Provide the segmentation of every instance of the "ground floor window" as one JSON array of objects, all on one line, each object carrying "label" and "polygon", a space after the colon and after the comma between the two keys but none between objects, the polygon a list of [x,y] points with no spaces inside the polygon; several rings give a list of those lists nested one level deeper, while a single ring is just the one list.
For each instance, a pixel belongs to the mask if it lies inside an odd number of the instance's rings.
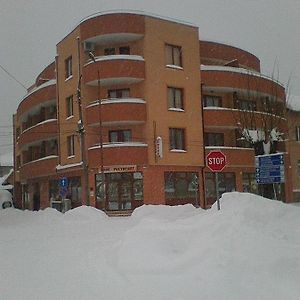
[{"label": "ground floor window", "polygon": [[191,172],[165,172],[165,196],[166,200],[172,200],[179,201],[179,203],[191,203],[198,204],[198,177],[197,173]]},{"label": "ground floor window", "polygon": [[112,173],[104,174],[104,185],[102,179],[102,174],[96,174],[96,200],[99,207],[108,210],[129,210],[133,209],[138,206],[142,205],[143,201],[143,174],[140,172],[129,173],[129,172],[122,173]]},{"label": "ground floor window", "polygon": [[[220,198],[222,194],[226,192],[231,192],[236,190],[236,184],[235,173],[231,172],[221,172],[223,173],[218,173],[218,188],[219,196]],[[212,205],[217,199],[216,186],[216,173],[212,173],[206,172],[205,175],[205,188],[206,200],[208,205]]]},{"label": "ground floor window", "polygon": [[242,177],[243,183],[243,192],[254,193],[254,194],[258,194],[258,185],[256,181],[256,178],[255,173],[243,173],[243,179]]}]

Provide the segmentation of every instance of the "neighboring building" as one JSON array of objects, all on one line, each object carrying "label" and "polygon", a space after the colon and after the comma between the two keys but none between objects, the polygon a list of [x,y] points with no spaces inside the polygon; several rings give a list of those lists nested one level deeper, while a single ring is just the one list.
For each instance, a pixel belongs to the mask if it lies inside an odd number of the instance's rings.
[{"label": "neighboring building", "polygon": [[290,96],[287,101],[288,109],[288,113],[289,135],[289,145],[290,159],[291,163],[290,163],[292,174],[291,179],[292,177],[293,200],[296,202],[300,202],[300,96]]},{"label": "neighboring building", "polygon": [[[237,118],[240,110],[236,105],[250,106],[248,102],[240,101],[248,92],[259,97],[251,102],[252,108],[259,110],[261,97],[273,96],[272,88],[276,88],[278,101],[284,110],[284,89],[279,83],[259,73],[260,63],[256,57],[240,49],[216,43],[199,41],[198,28],[188,23],[150,15],[128,12],[95,14],[85,19],[57,45],[57,58],[38,77],[20,104],[14,117],[15,135],[15,192],[23,208],[37,209],[50,206],[57,207],[62,196],[71,200],[71,207],[88,204],[110,212],[129,211],[143,204],[165,204],[172,205],[190,203],[207,207],[215,200],[214,176],[205,167],[205,155],[211,149],[221,149],[227,155],[229,164],[220,176],[219,192],[236,190],[258,192],[254,179],[254,150],[241,140],[241,134]],[[286,120],[279,129],[286,132]],[[286,191],[286,198],[289,202],[289,187]],[[86,193],[84,186],[88,186],[88,199]],[[285,150],[283,144],[280,149]]]}]

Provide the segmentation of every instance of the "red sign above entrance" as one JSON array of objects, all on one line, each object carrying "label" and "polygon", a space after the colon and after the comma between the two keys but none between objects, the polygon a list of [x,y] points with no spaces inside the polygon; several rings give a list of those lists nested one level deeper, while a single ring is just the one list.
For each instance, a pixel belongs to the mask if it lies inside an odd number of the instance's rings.
[{"label": "red sign above entrance", "polygon": [[213,172],[220,172],[225,168],[226,164],[226,157],[224,153],[218,150],[214,151],[211,151],[206,157],[206,166]]}]

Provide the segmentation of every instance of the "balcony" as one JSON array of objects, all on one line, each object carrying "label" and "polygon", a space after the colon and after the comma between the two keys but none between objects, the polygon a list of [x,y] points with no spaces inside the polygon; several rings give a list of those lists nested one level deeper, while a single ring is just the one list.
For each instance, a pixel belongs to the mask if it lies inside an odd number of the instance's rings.
[{"label": "balcony", "polygon": [[[118,165],[142,165],[147,164],[147,158],[148,144],[141,142],[128,142],[124,143],[103,143],[103,166]],[[89,148],[89,165],[93,168],[100,168],[101,164],[101,149],[100,145],[95,145]]]},{"label": "balcony", "polygon": [[56,167],[58,163],[58,156],[54,155],[51,155],[38,159],[32,161],[24,164],[20,169],[20,180],[22,181],[37,177],[48,176],[56,173]]},{"label": "balcony", "polygon": [[86,84],[92,86],[97,86],[98,82],[98,70],[99,72],[100,85],[104,86],[124,84],[128,85],[129,84],[137,83],[145,79],[145,62],[142,56],[134,55],[108,55],[106,56],[101,56],[95,57],[95,62],[91,61],[84,65],[83,72],[83,79]]},{"label": "balcony", "polygon": [[271,95],[276,97],[278,99],[285,99],[284,86],[273,78],[264,75],[258,72],[248,70],[241,68],[219,66],[215,66],[201,65],[201,71],[202,81],[204,85],[202,90],[213,91],[217,93],[238,92],[245,93],[246,91],[248,95],[255,96],[267,96]]},{"label": "balcony", "polygon": [[[147,117],[146,108],[146,103],[143,99],[133,98],[116,98],[112,99],[102,99],[101,104],[102,126],[113,125],[120,125],[124,124],[129,125],[133,125],[140,124],[145,122]],[[99,103],[95,102],[87,107],[87,123],[92,126],[99,124]]]},{"label": "balcony", "polygon": [[18,143],[19,147],[21,147],[27,144],[29,144],[39,140],[46,140],[52,137],[56,137],[58,134],[58,128],[57,119],[50,119],[41,122],[33,126],[28,128],[22,132],[18,139]]},{"label": "balcony", "polygon": [[17,110],[18,118],[22,117],[23,118],[27,116],[31,111],[31,110],[35,111],[38,107],[40,108],[43,104],[47,105],[50,103],[54,103],[56,98],[56,80],[50,80],[34,89],[24,97]]},{"label": "balcony", "polygon": [[138,14],[132,14],[124,12],[117,13],[113,12],[111,13],[100,13],[89,17],[83,20],[80,25],[81,37],[83,41],[93,42],[100,45],[107,44],[122,43],[126,43],[137,40],[143,37],[145,30],[145,17]]}]

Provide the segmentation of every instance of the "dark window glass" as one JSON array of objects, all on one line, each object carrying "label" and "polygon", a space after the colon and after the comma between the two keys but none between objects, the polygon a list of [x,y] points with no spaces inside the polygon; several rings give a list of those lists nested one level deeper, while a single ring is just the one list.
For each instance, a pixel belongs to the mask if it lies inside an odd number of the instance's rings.
[{"label": "dark window glass", "polygon": [[182,67],[182,48],[179,46],[172,45],[168,44],[166,44],[166,64],[169,65],[173,65]]},{"label": "dark window glass", "polygon": [[65,61],[65,77],[66,79],[72,76],[72,56],[68,57]]},{"label": "dark window glass", "polygon": [[109,139],[110,143],[128,142],[132,141],[132,137],[131,130],[118,130],[114,131],[109,131]]},{"label": "dark window glass", "polygon": [[205,142],[205,146],[224,146],[224,134],[222,133],[205,133],[204,136]]},{"label": "dark window glass", "polygon": [[130,55],[130,47],[128,46],[122,46],[124,47],[119,47],[119,53],[125,55]]},{"label": "dark window glass", "polygon": [[68,156],[72,156],[75,155],[74,139],[74,135],[69,136],[67,138],[67,142]]},{"label": "dark window glass", "polygon": [[128,98],[130,95],[130,89],[126,88],[127,89],[114,89],[108,90],[108,98]]},{"label": "dark window glass", "polygon": [[256,177],[254,173],[243,173],[243,192],[247,192],[251,193],[258,194],[258,185],[256,181]]},{"label": "dark window glass", "polygon": [[183,102],[183,89],[171,87],[168,87],[168,107],[171,108],[184,109]]},{"label": "dark window glass", "polygon": [[235,109],[251,111],[255,111],[257,110],[256,101],[249,100],[237,99],[239,98],[234,98],[234,107]]},{"label": "dark window glass", "polygon": [[104,55],[115,55],[116,53],[116,52],[115,48],[105,48],[104,51]]},{"label": "dark window glass", "polygon": [[169,130],[170,148],[172,150],[185,150],[185,130],[180,128],[170,128]]},{"label": "dark window glass", "polygon": [[70,96],[66,98],[66,116],[68,117],[73,116],[73,96]]},{"label": "dark window glass", "polygon": [[204,95],[203,99],[204,101],[203,100],[204,107],[222,107],[222,98],[220,96]]}]

